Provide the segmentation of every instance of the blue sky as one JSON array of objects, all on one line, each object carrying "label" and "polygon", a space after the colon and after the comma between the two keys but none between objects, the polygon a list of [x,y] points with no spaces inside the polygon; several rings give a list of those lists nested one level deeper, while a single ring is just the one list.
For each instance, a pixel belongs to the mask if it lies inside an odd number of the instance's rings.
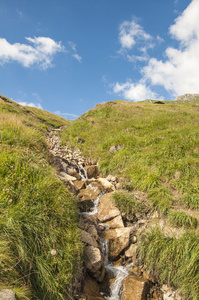
[{"label": "blue sky", "polygon": [[32,105],[63,116],[68,119],[74,119],[100,103],[118,99],[133,101],[138,101],[146,99],[158,99],[173,100],[176,96],[188,93],[199,93],[199,0],[84,0],[0,0],[0,94],[25,105]]}]

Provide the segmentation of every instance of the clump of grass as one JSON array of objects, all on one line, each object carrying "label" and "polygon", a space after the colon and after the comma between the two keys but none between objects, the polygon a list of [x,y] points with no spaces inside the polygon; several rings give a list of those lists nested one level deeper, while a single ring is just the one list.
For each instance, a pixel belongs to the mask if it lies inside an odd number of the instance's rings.
[{"label": "clump of grass", "polygon": [[67,124],[67,121],[44,111],[42,118],[42,111],[23,107],[4,97],[0,97],[0,204],[0,272],[1,276],[0,283],[0,288],[11,288],[16,294],[19,299],[73,299],[75,291],[78,291],[77,278],[80,278],[82,265],[82,244],[77,227],[78,221],[78,211],[76,198],[70,194],[64,185],[57,177],[53,168],[49,166],[47,159],[47,146],[45,138],[49,126],[54,127]]},{"label": "clump of grass", "polygon": [[[0,204],[2,216],[1,223],[2,234],[1,238],[4,243],[8,242],[13,256],[17,258],[18,262],[13,269],[13,273],[17,271],[20,275],[16,280],[10,280],[10,275],[6,267],[6,260],[3,266],[3,275],[4,285],[8,285],[14,288],[18,280],[30,285],[34,296],[38,299],[61,299],[69,293],[70,287],[73,283],[76,272],[81,266],[81,243],[77,228],[78,216],[78,212],[75,199],[68,193],[64,185],[56,178],[52,170],[44,159],[40,159],[33,153],[21,150],[16,152],[11,149],[6,151],[4,150],[0,156],[1,161],[0,172]],[[56,252],[56,255],[52,255],[53,248]],[[14,273],[12,277],[16,277]]]},{"label": "clump of grass", "polygon": [[126,215],[129,218],[133,216],[134,214],[139,213],[143,213],[145,210],[146,212],[146,206],[140,201],[134,198],[132,194],[131,193],[123,192],[115,192],[113,195],[115,202],[121,213]]},{"label": "clump of grass", "polygon": [[197,300],[199,297],[199,236],[192,232],[186,233],[178,239],[174,237],[165,237],[159,228],[154,228],[151,232],[147,232],[140,241],[138,252],[142,262],[147,270],[151,272],[159,282],[168,284],[180,290],[183,296],[187,299]]},{"label": "clump of grass", "polygon": [[197,227],[198,223],[198,220],[196,218],[186,214],[186,213],[179,211],[169,210],[168,215],[167,213],[168,218],[174,226],[180,227],[193,228],[193,229]]}]

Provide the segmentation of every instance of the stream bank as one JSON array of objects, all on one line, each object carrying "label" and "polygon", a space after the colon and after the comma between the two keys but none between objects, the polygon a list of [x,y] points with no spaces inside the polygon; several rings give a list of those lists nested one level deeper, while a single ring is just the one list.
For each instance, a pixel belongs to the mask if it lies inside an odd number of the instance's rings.
[{"label": "stream bank", "polygon": [[179,295],[166,286],[160,288],[151,275],[147,273],[137,257],[136,252],[138,246],[140,234],[148,227],[149,223],[154,222],[158,217],[156,214],[152,215],[141,215],[133,222],[124,222],[121,214],[114,201],[113,195],[115,191],[121,188],[118,177],[110,175],[105,178],[99,176],[98,169],[96,161],[91,161],[87,158],[81,156],[81,152],[60,145],[59,137],[55,135],[60,129],[49,132],[48,139],[52,162],[57,168],[59,178],[64,181],[71,191],[76,194],[79,199],[79,204],[80,218],[79,225],[80,231],[84,245],[84,279],[82,285],[81,296],[77,299],[82,300],[104,299],[111,300],[127,300],[132,299],[136,300],[149,299],[181,299]]}]

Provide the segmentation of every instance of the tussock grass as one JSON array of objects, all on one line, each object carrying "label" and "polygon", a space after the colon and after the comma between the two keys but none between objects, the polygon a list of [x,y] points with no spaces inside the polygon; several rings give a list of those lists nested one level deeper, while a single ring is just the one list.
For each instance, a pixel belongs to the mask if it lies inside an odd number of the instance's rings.
[{"label": "tussock grass", "polygon": [[[62,138],[63,143],[67,141],[71,145],[82,149],[85,155],[99,158],[99,164],[101,171],[105,174],[112,173],[123,177],[128,189],[138,189],[148,193],[151,200],[155,207],[164,212],[171,207],[176,201],[189,208],[195,209],[199,209],[198,192],[198,186],[199,166],[198,158],[199,152],[198,142],[199,138],[199,125],[198,121],[199,107],[192,105],[183,105],[171,104],[157,105],[149,103],[133,103],[122,101],[115,101],[113,102],[97,105],[94,109],[89,111],[78,119],[71,123],[63,133]],[[110,147],[118,144],[121,147],[120,151],[110,152]],[[85,140],[85,144],[78,144],[78,136]],[[173,197],[173,191],[178,192],[179,198]]]},{"label": "tussock grass", "polygon": [[137,213],[144,213],[148,208],[147,209],[147,204],[142,201],[135,198],[131,193],[123,192],[115,192],[113,195],[116,204],[122,214],[126,214],[128,218],[132,218],[130,217]]},{"label": "tussock grass", "polygon": [[140,240],[139,253],[141,260],[144,265],[161,283],[165,283],[179,289],[184,297],[187,299],[192,299],[197,300],[199,296],[199,236],[193,232],[189,232],[185,234],[178,239],[174,237],[165,237],[159,228],[155,228],[150,232],[146,233],[144,237]]},{"label": "tussock grass", "polygon": [[[148,102],[133,103],[119,100],[117,101],[100,104],[70,124],[64,131],[62,135],[62,142],[81,149],[85,155],[98,158],[100,170],[104,175],[109,174],[117,175],[129,193],[115,195],[116,202],[121,211],[130,217],[143,206],[132,197],[133,191],[141,191],[148,195],[148,199],[153,207],[166,215],[175,226],[188,228],[188,233],[179,239],[166,237],[160,231],[155,229],[141,240],[140,249],[140,255],[145,266],[155,274],[156,278],[162,282],[170,284],[181,289],[187,299],[199,299],[199,240],[196,225],[196,220],[187,215],[172,211],[173,207],[177,205],[194,210],[199,210],[199,187],[198,183],[199,173],[199,148],[198,144],[199,138],[199,106],[191,103],[185,104],[178,102],[167,102],[163,105],[158,105]],[[110,152],[111,146],[120,146],[120,150]],[[83,144],[78,143],[78,137],[86,140]]]},{"label": "tussock grass", "polygon": [[70,194],[63,183],[58,179],[54,170],[49,165],[47,159],[47,146],[45,140],[45,135],[50,125],[55,127],[59,124],[67,124],[60,118],[44,114],[45,121],[38,121],[42,118],[36,115],[37,111],[28,115],[25,108],[5,98],[4,100],[0,99],[0,215],[0,271],[1,275],[0,288],[11,288],[16,294],[19,299],[73,299],[75,290],[77,290],[77,278],[80,278],[82,263],[81,259],[82,253],[82,244],[77,227],[78,219],[77,199]]},{"label": "tussock grass", "polygon": [[174,226],[181,227],[193,228],[193,229],[197,227],[198,225],[198,220],[196,218],[186,214],[186,213],[179,211],[169,210],[168,213],[168,218]]}]

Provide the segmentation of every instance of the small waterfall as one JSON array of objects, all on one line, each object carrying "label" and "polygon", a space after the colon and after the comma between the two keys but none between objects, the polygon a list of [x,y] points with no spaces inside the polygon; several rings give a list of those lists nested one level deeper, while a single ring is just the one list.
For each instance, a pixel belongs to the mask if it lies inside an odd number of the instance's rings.
[{"label": "small waterfall", "polygon": [[[123,280],[129,275],[130,271],[130,266],[131,268],[132,263],[125,266],[113,266],[113,264],[109,261],[108,257],[109,251],[109,241],[108,239],[104,240],[101,236],[100,238],[100,247],[105,259],[104,264],[105,262],[105,269],[113,274],[115,278],[113,282],[110,285],[110,296],[105,296],[104,300],[120,300],[121,298],[121,292]],[[99,199],[108,191],[104,190],[99,195],[95,200],[93,200],[94,205],[91,212],[83,212],[80,214],[85,215],[95,215],[98,213],[98,209]],[[108,230],[108,225],[101,223],[97,224],[101,226],[105,229],[103,230]],[[90,185],[87,186],[89,187],[95,191],[96,188]]]},{"label": "small waterfall", "polygon": [[115,279],[114,280],[110,285],[110,296],[105,297],[106,300],[120,300],[121,298],[121,291],[123,280],[128,276],[130,272],[130,268],[132,265],[132,263],[125,266],[113,266],[113,264],[109,261],[108,257],[109,249],[109,242],[107,239],[105,240],[101,238],[100,240],[100,244],[103,255],[104,253],[105,262],[105,266],[106,270],[110,272],[114,275]]}]

